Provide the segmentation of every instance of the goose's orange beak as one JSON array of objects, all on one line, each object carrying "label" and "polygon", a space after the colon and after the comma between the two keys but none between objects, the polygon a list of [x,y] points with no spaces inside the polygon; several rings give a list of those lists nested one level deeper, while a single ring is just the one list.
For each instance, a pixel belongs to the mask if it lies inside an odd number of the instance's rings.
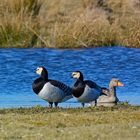
[{"label": "goose's orange beak", "polygon": [[118,81],[117,86],[124,86],[124,84],[122,82]]}]

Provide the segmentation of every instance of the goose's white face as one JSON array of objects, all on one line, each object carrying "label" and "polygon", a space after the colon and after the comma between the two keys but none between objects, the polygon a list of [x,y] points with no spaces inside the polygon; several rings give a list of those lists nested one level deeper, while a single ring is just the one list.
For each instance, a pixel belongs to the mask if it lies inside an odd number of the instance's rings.
[{"label": "goose's white face", "polygon": [[78,72],[73,72],[72,74],[72,78],[79,79],[80,77],[80,73]]},{"label": "goose's white face", "polygon": [[36,69],[36,73],[40,75],[41,75],[41,72],[42,74],[43,68],[41,67],[39,67]]}]

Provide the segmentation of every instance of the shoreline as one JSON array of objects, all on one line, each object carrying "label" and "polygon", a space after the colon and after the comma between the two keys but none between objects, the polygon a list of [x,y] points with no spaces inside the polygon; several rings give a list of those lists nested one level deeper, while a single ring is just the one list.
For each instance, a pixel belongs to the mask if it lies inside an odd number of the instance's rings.
[{"label": "shoreline", "polygon": [[20,47],[2,47],[1,45],[0,49],[47,49],[62,50],[71,50],[86,49],[92,49],[96,48],[94,49],[99,48],[113,48],[113,47],[117,48],[122,47],[120,48],[125,48],[136,49],[140,49],[139,47],[125,46],[115,45],[117,46],[95,46],[91,47],[93,46],[85,47],[78,47],[74,48],[76,47],[67,48],[63,47],[65,48],[61,47],[60,48],[56,47],[42,47],[44,46],[40,47],[42,46],[38,47],[31,47],[33,48],[22,47],[18,48]]},{"label": "shoreline", "polygon": [[83,110],[92,111],[90,110],[97,111],[107,111],[111,110],[109,111],[115,110],[130,109],[140,109],[140,105],[133,105],[122,103],[124,104],[120,104],[112,106],[95,106],[97,107],[93,106],[86,106],[83,108],[82,106],[72,107],[62,107],[54,108],[56,107],[51,108],[47,106],[43,106],[39,105],[28,107],[12,107],[4,108],[0,108],[0,113],[1,115],[1,111],[6,111],[6,112],[10,111],[8,112],[16,111],[18,112],[19,110],[28,111],[26,110],[31,110],[38,111],[36,110],[42,111],[43,109],[43,111],[47,110],[52,111],[50,110],[58,112],[62,110],[62,111],[73,110],[73,111],[76,110]]}]

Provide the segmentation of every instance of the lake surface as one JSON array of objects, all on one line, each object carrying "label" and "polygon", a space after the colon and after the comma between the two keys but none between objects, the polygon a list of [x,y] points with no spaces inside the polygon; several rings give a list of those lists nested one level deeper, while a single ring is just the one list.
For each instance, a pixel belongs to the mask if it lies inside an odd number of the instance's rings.
[{"label": "lake surface", "polygon": [[[47,102],[41,99],[33,92],[31,87],[33,80],[39,76],[35,74],[36,67],[41,66],[45,66],[48,70],[49,74],[49,78],[59,80],[71,86],[76,82],[71,78],[71,73],[76,70],[79,70],[83,72],[85,79],[93,80],[99,85],[108,87],[108,83],[112,77],[118,77],[125,85],[125,87],[121,87],[117,88],[117,92],[118,98],[122,101],[129,101],[130,104],[136,105],[140,105],[140,49],[129,48],[119,47],[102,47],[104,48],[86,49],[76,49],[78,50],[70,49],[66,50],[60,49],[62,50],[54,49],[0,49],[0,108],[23,107],[29,107],[39,105],[44,106],[48,106]],[[59,106],[66,107],[73,107],[82,106],[74,98],[64,103],[59,104]]]}]

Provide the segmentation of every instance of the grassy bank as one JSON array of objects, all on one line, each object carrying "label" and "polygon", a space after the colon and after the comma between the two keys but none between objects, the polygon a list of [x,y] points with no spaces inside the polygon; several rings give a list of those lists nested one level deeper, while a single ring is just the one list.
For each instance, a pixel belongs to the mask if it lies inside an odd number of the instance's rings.
[{"label": "grassy bank", "polygon": [[139,140],[140,136],[140,106],[137,107],[120,105],[115,107],[107,108],[102,107],[92,108],[80,108],[66,109],[62,108],[58,109],[52,109],[41,107],[28,108],[10,109],[6,109],[0,110],[0,139],[3,140],[19,139],[32,140],[45,139],[50,140],[54,139],[59,140],[63,140],[67,139],[72,140],[78,139],[83,140],[87,139],[92,140],[96,139],[97,140],[103,139],[108,140]]},{"label": "grassy bank", "polygon": [[66,48],[89,47],[104,46],[108,46],[121,45],[129,47],[140,47],[140,1],[136,0],[116,0],[118,1],[110,0],[17,0],[1,0],[0,3],[0,47],[47,47]]}]

